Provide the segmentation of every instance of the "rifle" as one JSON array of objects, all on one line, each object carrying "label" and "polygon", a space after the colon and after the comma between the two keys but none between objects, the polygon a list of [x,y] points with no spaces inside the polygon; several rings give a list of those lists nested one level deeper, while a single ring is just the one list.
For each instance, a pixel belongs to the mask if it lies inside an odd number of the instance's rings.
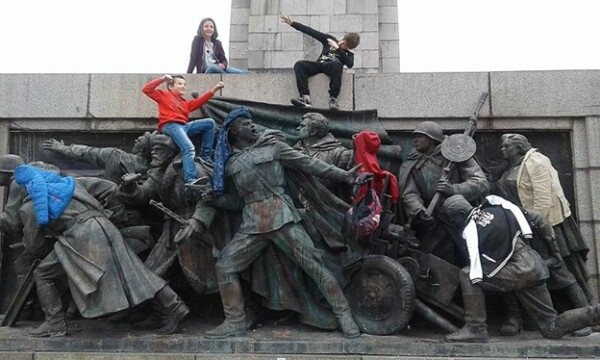
[{"label": "rifle", "polygon": [[150,200],[149,204],[159,210],[164,214],[178,223],[179,225],[184,226],[187,224],[186,220],[168,208],[164,206],[161,202],[158,202],[152,199],[153,200]]},{"label": "rifle", "polygon": [[[170,209],[166,207],[160,202],[158,202],[152,199],[149,204],[157,209],[167,216],[175,221],[181,226],[183,227],[187,225],[187,221],[183,218],[174,212]],[[208,232],[208,228],[206,233],[205,231],[200,238],[202,241],[211,246],[213,245],[213,241],[212,236]]]},{"label": "rifle", "polygon": [[127,185],[136,181],[142,178],[142,174],[138,173],[127,173],[121,177],[121,185]]},{"label": "rifle", "polygon": [[42,260],[36,259],[31,266],[17,290],[7,309],[5,316],[0,324],[3,327],[13,327],[20,312],[23,308],[34,286],[34,271]]},{"label": "rifle", "polygon": [[121,178],[121,182],[119,185],[119,190],[123,192],[128,193],[133,192],[136,187],[137,183],[138,180],[142,178],[142,174],[136,173],[125,173]]},{"label": "rifle", "polygon": [[[472,138],[476,130],[477,126],[477,120],[480,112],[488,96],[488,92],[483,92],[480,97],[477,105],[473,114],[470,116],[467,127],[463,133],[461,137],[467,137]],[[440,192],[436,192],[429,205],[426,211],[426,216],[431,216],[439,204],[441,197]],[[447,180],[449,177],[454,167],[455,161],[449,161],[447,165],[443,170],[441,175],[440,180]]]}]

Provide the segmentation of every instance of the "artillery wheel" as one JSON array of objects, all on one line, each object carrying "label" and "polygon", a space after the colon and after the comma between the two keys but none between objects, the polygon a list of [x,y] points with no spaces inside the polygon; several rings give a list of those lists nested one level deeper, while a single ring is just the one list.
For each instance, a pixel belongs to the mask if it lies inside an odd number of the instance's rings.
[{"label": "artillery wheel", "polygon": [[394,259],[383,255],[369,255],[364,258],[360,268],[354,272],[349,284],[346,289],[346,293],[355,320],[362,333],[377,335],[386,335],[391,334],[405,327],[411,318],[415,305],[416,294],[413,281],[408,271]]}]

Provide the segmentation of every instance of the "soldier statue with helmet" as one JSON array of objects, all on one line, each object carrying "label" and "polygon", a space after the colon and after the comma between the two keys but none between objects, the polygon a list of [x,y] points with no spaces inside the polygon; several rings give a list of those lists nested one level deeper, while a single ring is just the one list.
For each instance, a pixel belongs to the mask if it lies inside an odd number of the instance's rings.
[{"label": "soldier statue with helmet", "polygon": [[460,195],[470,202],[475,201],[487,194],[489,185],[482,169],[473,157],[455,164],[454,169],[444,180],[442,175],[450,160],[444,157],[442,153],[442,143],[445,139],[441,127],[433,121],[423,121],[413,132],[413,139],[415,147],[401,167],[398,178],[401,194],[400,208],[399,212],[417,233],[417,237],[421,239],[420,250],[426,253],[431,253],[455,265],[464,265],[464,260],[460,258],[452,241],[449,241],[449,234],[444,224],[437,220],[439,213],[444,211],[443,206],[430,214],[426,211],[435,194],[439,193],[445,197],[456,195]]},{"label": "soldier statue with helmet", "polygon": [[[0,186],[9,187],[8,198],[4,207],[4,211],[0,213],[0,231],[7,233],[18,233],[22,231],[23,226],[19,212],[24,199],[27,197],[27,191],[16,183],[13,178],[13,175],[16,167],[25,163],[20,156],[13,154],[0,155]],[[15,270],[17,282],[20,284],[31,266],[35,260],[44,258],[50,250],[49,242],[29,242],[24,244],[23,250],[15,261]]]},{"label": "soldier statue with helmet", "polygon": [[20,191],[20,186],[13,181],[13,177],[14,169],[19,165],[24,164],[24,160],[20,156],[12,154],[5,154],[0,156],[0,186],[9,187],[9,197],[6,206],[4,206],[4,212],[0,213],[0,231],[4,232],[13,231],[19,231],[21,227],[18,224],[18,209],[20,206],[22,198],[26,196],[26,191]]}]

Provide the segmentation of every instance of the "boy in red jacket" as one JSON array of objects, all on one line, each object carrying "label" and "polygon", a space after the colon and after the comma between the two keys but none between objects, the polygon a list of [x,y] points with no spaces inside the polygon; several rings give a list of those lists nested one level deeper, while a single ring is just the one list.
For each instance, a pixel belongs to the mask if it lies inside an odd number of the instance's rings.
[{"label": "boy in red jacket", "polygon": [[[190,184],[194,182],[197,176],[194,163],[195,148],[189,137],[199,134],[202,136],[200,157],[204,160],[210,160],[215,132],[215,121],[210,118],[200,119],[189,121],[189,114],[205,104],[216,92],[224,87],[224,82],[218,82],[214,87],[197,98],[189,101],[183,97],[186,90],[185,79],[180,75],[165,75],[147,83],[142,90],[146,95],[158,103],[158,130],[164,134],[169,135],[177,145],[181,152],[184,175],[186,184]],[[167,82],[167,91],[156,88],[164,82]]]}]

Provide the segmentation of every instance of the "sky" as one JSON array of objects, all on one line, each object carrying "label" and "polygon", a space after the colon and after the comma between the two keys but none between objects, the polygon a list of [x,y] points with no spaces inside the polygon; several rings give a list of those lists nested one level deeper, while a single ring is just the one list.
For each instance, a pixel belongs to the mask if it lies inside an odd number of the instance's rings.
[{"label": "sky", "polygon": [[[3,18],[0,22],[0,73],[184,73],[187,67],[191,43],[202,17],[213,17],[217,25],[220,39],[228,53],[229,23],[231,0],[101,0],[3,0],[0,6],[0,12]],[[400,72],[442,72],[583,69],[600,69],[600,48],[598,44],[598,16],[600,12],[600,0],[399,0]]]}]

